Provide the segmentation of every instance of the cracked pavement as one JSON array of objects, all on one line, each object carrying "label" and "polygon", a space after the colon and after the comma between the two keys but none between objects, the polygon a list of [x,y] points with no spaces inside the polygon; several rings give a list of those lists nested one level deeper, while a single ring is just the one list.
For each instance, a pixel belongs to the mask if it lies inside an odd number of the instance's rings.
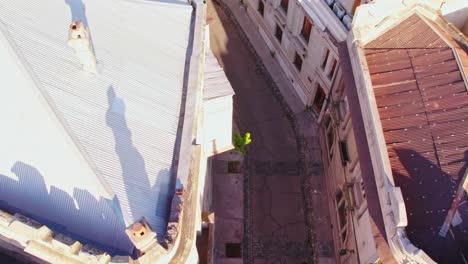
[{"label": "cracked pavement", "polygon": [[303,187],[303,169],[301,169],[301,157],[296,135],[291,123],[291,114],[285,111],[284,102],[278,101],[278,97],[264,73],[264,69],[260,68],[256,58],[239,32],[232,20],[216,2],[208,1],[208,13],[207,20],[210,27],[210,44],[213,52],[224,69],[229,80],[235,92],[234,101],[234,119],[241,132],[250,132],[252,136],[252,142],[247,148],[248,153],[244,161],[244,213],[246,217],[243,230],[243,257],[244,263],[266,264],[271,263],[290,263],[301,264],[314,262],[306,218],[304,198],[302,191]]}]

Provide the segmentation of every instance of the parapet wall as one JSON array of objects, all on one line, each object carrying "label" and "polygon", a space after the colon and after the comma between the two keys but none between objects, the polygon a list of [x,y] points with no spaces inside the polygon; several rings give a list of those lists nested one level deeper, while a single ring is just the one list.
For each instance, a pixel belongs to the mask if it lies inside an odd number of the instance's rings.
[{"label": "parapet wall", "polygon": [[[163,243],[152,248],[141,258],[134,260],[129,256],[111,256],[107,253],[91,245],[82,243],[74,239],[52,231],[46,226],[19,214],[12,215],[4,211],[0,211],[0,247],[10,252],[10,254],[28,262],[41,263],[98,263],[102,264],[117,263],[127,263],[131,264],[144,263],[153,263],[157,260],[164,261],[176,244],[182,219],[183,197],[182,192],[180,191],[174,195],[171,211],[171,216],[168,225],[168,231]],[[151,255],[151,260],[147,257]]]}]

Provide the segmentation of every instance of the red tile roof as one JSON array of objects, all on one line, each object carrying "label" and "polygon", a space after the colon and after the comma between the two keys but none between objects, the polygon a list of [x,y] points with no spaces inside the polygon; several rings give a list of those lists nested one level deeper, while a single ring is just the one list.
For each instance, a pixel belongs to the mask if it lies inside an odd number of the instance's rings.
[{"label": "red tile roof", "polygon": [[407,233],[411,241],[426,252],[431,258],[440,263],[461,263],[461,253],[468,259],[468,202],[466,197],[458,211],[464,222],[452,228],[452,233],[443,238],[437,234],[444,221],[461,177],[468,163],[468,92],[462,76],[468,62],[465,49],[452,36],[434,22],[429,22],[415,14],[383,34],[365,46],[364,50],[370,73],[393,174],[397,186],[401,187],[407,211],[408,221]]}]

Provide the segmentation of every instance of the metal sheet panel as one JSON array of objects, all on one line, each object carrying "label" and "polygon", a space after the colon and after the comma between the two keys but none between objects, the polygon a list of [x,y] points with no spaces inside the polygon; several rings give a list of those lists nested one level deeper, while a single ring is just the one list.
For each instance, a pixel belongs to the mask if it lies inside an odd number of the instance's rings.
[{"label": "metal sheet panel", "polygon": [[[468,99],[467,88],[461,77],[463,67],[455,58],[454,54],[458,45],[445,31],[434,23],[429,24],[422,18],[417,15],[413,15],[367,45],[365,49],[385,139],[396,185],[400,187],[404,196],[408,219],[407,233],[411,241],[426,252],[430,257],[439,262],[446,263],[461,262],[460,252],[466,252],[467,246],[466,234],[468,230],[468,211],[459,210],[460,216],[464,221],[452,229],[452,237],[441,238],[437,234],[450,207],[458,182],[468,163],[468,124],[466,120],[468,108]],[[404,63],[406,53],[410,64]],[[446,43],[451,43],[453,49]]]},{"label": "metal sheet panel", "polygon": [[[104,179],[117,197],[127,225],[144,215],[161,239],[165,233],[174,177],[172,163],[174,154],[177,150],[175,145],[182,101],[184,71],[187,58],[192,8],[189,3],[182,1],[151,2],[143,1],[92,1],[70,0],[30,1],[21,0],[12,2],[0,2],[0,21],[6,29],[9,38],[34,77],[39,81],[39,85],[60,117],[77,145],[81,146],[95,171]],[[98,74],[94,75],[83,71],[74,51],[67,44],[68,27],[72,20],[82,20],[89,28],[98,64]],[[87,237],[98,234],[103,237],[99,242],[112,244],[113,240],[120,239],[123,232],[122,225],[117,234],[98,232],[98,227],[104,224],[94,204],[83,205],[83,217],[68,222],[82,232],[76,235]],[[96,229],[91,232],[78,228],[95,223]],[[100,202],[106,209],[110,213],[110,207]],[[77,193],[79,199],[84,193]],[[70,211],[64,209],[64,214]],[[52,218],[62,216],[58,214]]]}]

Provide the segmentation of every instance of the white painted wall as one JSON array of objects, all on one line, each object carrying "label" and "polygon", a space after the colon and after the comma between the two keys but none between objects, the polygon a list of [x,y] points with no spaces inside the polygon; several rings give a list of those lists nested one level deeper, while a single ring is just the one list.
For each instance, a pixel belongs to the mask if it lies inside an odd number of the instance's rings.
[{"label": "white painted wall", "polygon": [[203,107],[204,147],[205,153],[214,153],[219,152],[232,146],[232,127],[233,105],[232,96],[226,96],[205,101],[204,100]]}]

